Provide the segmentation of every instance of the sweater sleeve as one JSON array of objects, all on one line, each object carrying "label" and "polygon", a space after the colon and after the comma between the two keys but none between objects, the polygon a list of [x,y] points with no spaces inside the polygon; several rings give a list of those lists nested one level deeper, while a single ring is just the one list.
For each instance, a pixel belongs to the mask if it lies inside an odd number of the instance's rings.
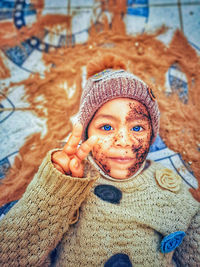
[{"label": "sweater sleeve", "polygon": [[0,222],[0,266],[39,266],[46,259],[48,255],[56,246],[73,221],[75,213],[88,194],[96,178],[76,178],[64,175],[57,170],[53,165],[51,161],[51,152],[49,152],[40,167],[37,173],[27,188],[27,189],[23,196],[18,202]]},{"label": "sweater sleeve", "polygon": [[188,267],[195,266],[200,266],[200,209],[199,209],[195,216],[194,216],[188,229],[181,245],[176,249],[175,254],[175,260],[178,267],[181,266]]}]

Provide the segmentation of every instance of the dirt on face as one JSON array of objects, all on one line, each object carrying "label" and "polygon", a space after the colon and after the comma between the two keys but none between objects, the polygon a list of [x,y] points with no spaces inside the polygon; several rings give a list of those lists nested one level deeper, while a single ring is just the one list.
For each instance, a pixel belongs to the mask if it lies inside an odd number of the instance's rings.
[{"label": "dirt on face", "polygon": [[127,121],[140,120],[146,121],[145,126],[147,135],[138,136],[137,138],[137,134],[134,138],[138,140],[132,145],[132,149],[133,153],[137,159],[134,165],[130,168],[129,169],[129,176],[135,173],[142,165],[148,154],[151,142],[152,136],[152,132],[151,119],[147,110],[144,105],[141,104],[136,106],[131,103],[129,103],[130,111],[127,117],[126,118]]},{"label": "dirt on face", "polygon": [[[99,166],[106,174],[110,175],[110,167],[106,159],[106,157],[102,151],[103,151],[102,142],[101,142],[95,147],[94,148],[92,152],[93,157],[95,161]],[[104,140],[104,146],[107,140]],[[109,150],[109,147],[108,148]]]},{"label": "dirt on face", "polygon": [[[95,161],[104,172],[114,178],[119,179],[125,179],[134,175],[144,162],[148,153],[151,141],[152,129],[148,112],[144,105],[135,100],[127,98],[118,98],[105,102],[97,112],[91,121],[88,128],[88,136],[94,135],[98,137],[98,144],[93,147],[92,154]],[[118,111],[120,105],[121,112]]]},{"label": "dirt on face", "polygon": [[133,144],[132,148],[133,154],[134,154],[137,160],[135,164],[130,168],[129,167],[129,172],[128,176],[130,176],[138,171],[142,165],[146,158],[148,154],[150,146],[150,142],[145,142],[145,143],[141,141],[140,140],[141,145],[136,148]]},{"label": "dirt on face", "polygon": [[127,121],[132,121],[134,119],[138,119],[142,120],[145,119],[149,121],[149,122],[151,121],[150,116],[144,105],[140,104],[142,105],[136,106],[131,103],[129,103],[130,111],[127,117],[126,118]]},{"label": "dirt on face", "polygon": [[[165,33],[167,29],[164,27],[152,33],[145,33],[133,36],[126,34],[123,16],[126,11],[126,1],[101,1],[102,9],[112,12],[112,24],[109,24],[106,16],[102,17],[99,28],[91,22],[88,42],[72,47],[64,47],[43,55],[44,62],[52,70],[46,72],[44,79],[37,75],[31,75],[29,79],[15,85],[23,84],[26,92],[25,99],[30,105],[30,109],[35,115],[46,119],[47,132],[43,139],[39,133],[28,137],[26,141],[19,151],[19,155],[15,159],[14,164],[0,186],[0,205],[20,198],[33,177],[47,152],[51,149],[60,146],[60,142],[67,136],[71,129],[70,117],[78,112],[80,98],[82,90],[82,69],[91,59],[99,57],[108,53],[112,53],[122,57],[127,66],[128,71],[132,72],[147,83],[153,90],[158,102],[161,113],[160,135],[168,147],[181,155],[193,172],[196,178],[200,181],[200,98],[199,90],[200,84],[200,60],[195,50],[189,43],[181,31],[177,30],[168,46],[159,41],[157,37]],[[183,103],[175,92],[166,95],[166,73],[173,64],[177,64],[181,71],[185,73],[188,83],[188,104]],[[22,38],[19,31],[12,29],[12,25],[8,25],[11,30],[9,36],[5,36],[10,32],[0,31],[0,45],[15,44],[16,41],[38,33],[36,31],[47,23],[50,28],[54,25],[53,21],[58,21],[58,14],[51,17],[52,24],[41,18],[33,29],[23,29]],[[200,201],[200,187],[196,190],[191,190],[194,197]],[[74,88],[74,94],[70,97],[69,88]],[[9,88],[4,88],[4,93],[8,94]],[[65,27],[70,27],[69,19]]]}]

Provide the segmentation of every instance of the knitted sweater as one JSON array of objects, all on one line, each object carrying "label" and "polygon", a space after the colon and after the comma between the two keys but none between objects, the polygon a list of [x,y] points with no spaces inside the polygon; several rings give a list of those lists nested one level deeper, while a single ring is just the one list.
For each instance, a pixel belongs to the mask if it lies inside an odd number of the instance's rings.
[{"label": "knitted sweater", "polygon": [[[64,266],[73,267],[78,266],[82,267],[109,266],[172,266],[172,254],[178,266],[200,266],[200,204],[192,198],[185,184],[178,185],[178,188],[167,188],[165,178],[162,182],[156,176],[157,170],[162,174],[163,165],[150,161],[150,166],[135,177],[126,181],[111,181],[104,178],[89,162],[85,162],[85,169],[84,178],[76,178],[64,175],[55,169],[51,161],[51,155],[49,152],[34,178],[29,185],[24,195],[18,202],[0,222],[0,266]],[[181,244],[170,253],[165,246],[168,240],[173,239],[169,242],[173,250],[175,234],[186,233]]]}]

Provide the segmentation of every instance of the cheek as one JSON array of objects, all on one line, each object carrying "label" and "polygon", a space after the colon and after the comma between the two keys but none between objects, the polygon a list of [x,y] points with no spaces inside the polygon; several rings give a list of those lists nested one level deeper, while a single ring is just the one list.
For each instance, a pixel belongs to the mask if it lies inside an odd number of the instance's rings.
[{"label": "cheek", "polygon": [[101,138],[99,136],[99,140],[97,144],[96,144],[94,148],[99,151],[100,150],[104,152],[106,152],[108,148],[110,148],[113,144],[114,140],[113,142],[113,138],[109,137]]},{"label": "cheek", "polygon": [[132,152],[135,154],[136,153],[137,155],[145,153],[145,154],[148,153],[150,145],[150,141],[151,135],[147,138],[143,137],[139,138],[137,138],[137,142],[133,142],[132,148]]},{"label": "cheek", "polygon": [[97,144],[93,147],[92,153],[95,158],[100,158],[98,157],[104,158],[106,157],[106,153],[111,146],[111,139],[107,138],[103,138],[105,139],[100,139]]},{"label": "cheek", "polygon": [[132,151],[135,156],[136,160],[134,164],[129,169],[129,176],[133,175],[141,166],[145,160],[149,151],[150,145],[151,136],[151,132],[150,132],[146,134],[137,138],[137,144],[135,144],[133,143],[132,147]]},{"label": "cheek", "polygon": [[105,172],[109,174],[110,172],[110,168],[107,162],[106,151],[108,151],[110,144],[109,140],[100,140],[93,148],[92,153],[93,157],[96,162]]},{"label": "cheek", "polygon": [[94,158],[99,158],[99,157],[102,153],[103,150],[102,145],[103,144],[98,144],[100,143],[97,144],[93,147],[92,152]]},{"label": "cheek", "polygon": [[151,140],[151,130],[147,131],[143,132],[145,133],[139,134],[138,135],[136,134],[132,136],[132,141],[133,145],[131,146],[138,148],[142,146],[142,147],[145,146],[146,148],[147,144],[149,147]]},{"label": "cheek", "polygon": [[151,133],[146,133],[146,134],[138,138],[138,140],[140,143],[141,144],[143,145],[141,146],[145,146],[150,145],[151,137]]},{"label": "cheek", "polygon": [[140,146],[137,151],[133,147],[133,152],[135,156],[135,161],[133,165],[129,168],[128,172],[128,176],[132,176],[142,165],[146,158],[149,151],[149,144],[145,144],[147,145]]}]

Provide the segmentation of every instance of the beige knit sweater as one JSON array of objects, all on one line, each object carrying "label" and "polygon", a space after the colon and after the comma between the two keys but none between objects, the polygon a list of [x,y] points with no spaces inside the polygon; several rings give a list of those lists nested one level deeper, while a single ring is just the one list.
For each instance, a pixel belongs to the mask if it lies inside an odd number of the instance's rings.
[{"label": "beige knit sweater", "polygon": [[[49,266],[56,266],[79,267],[112,266],[121,256],[125,258],[126,266],[171,266],[173,253],[177,266],[200,266],[200,204],[193,199],[185,185],[177,183],[173,188],[161,175],[166,172],[160,164],[152,162],[149,167],[132,179],[123,182],[106,180],[86,161],[85,166],[85,178],[73,178],[62,174],[54,168],[51,162],[51,156],[49,152],[34,178],[28,187],[23,197],[0,222],[0,266]],[[162,253],[160,248],[163,237],[178,231],[184,231],[186,234],[180,246],[170,253]],[[57,246],[52,255],[51,251]],[[158,171],[160,176],[156,176]]]}]

